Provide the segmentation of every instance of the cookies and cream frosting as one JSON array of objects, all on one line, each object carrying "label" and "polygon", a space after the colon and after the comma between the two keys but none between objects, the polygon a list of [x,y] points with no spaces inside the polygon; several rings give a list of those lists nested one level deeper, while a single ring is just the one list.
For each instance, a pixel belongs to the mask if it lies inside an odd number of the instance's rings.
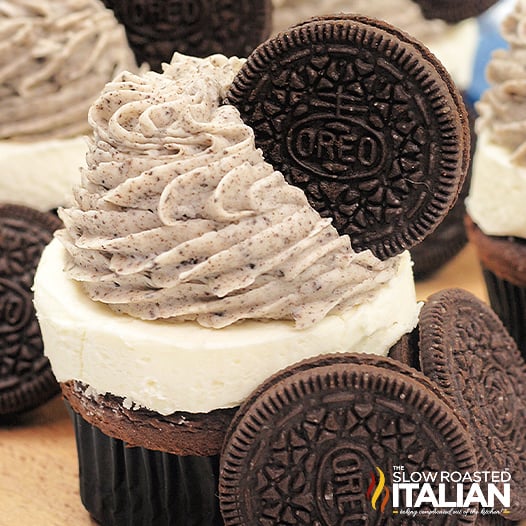
[{"label": "cookies and cream frosting", "polygon": [[476,131],[478,135],[477,148],[473,161],[473,172],[469,195],[466,201],[466,207],[470,216],[486,235],[526,237],[526,217],[524,213],[524,204],[526,200],[526,70],[524,66],[526,59],[526,0],[521,0],[516,3],[515,9],[502,21],[501,32],[509,45],[508,49],[496,50],[487,66],[486,73],[490,86],[476,106],[479,116],[476,122]]},{"label": "cookies and cream frosting", "polygon": [[418,3],[412,0],[273,0],[273,26],[276,33],[314,16],[337,13],[356,13],[372,18],[383,20],[401,29],[420,41],[426,44],[444,65],[460,88],[467,89],[471,82],[479,34],[476,20],[469,19],[457,24],[448,24],[442,20],[425,18]]},{"label": "cookies and cream frosting", "polygon": [[526,70],[524,66],[526,62],[526,1],[522,0],[517,3],[514,10],[503,20],[501,27],[501,34],[508,43],[510,48],[496,50],[486,68],[486,74],[490,87],[482,96],[477,105],[479,116],[476,126],[477,133],[481,134],[487,131],[490,135],[492,142],[502,146],[511,151],[511,161],[518,165],[526,166]]},{"label": "cookies and cream frosting", "polygon": [[354,253],[348,236],[339,236],[329,221],[312,209],[302,191],[286,183],[282,174],[274,170],[255,146],[253,131],[243,123],[236,108],[221,103],[242,61],[217,55],[203,60],[176,54],[162,74],[151,72],[141,76],[125,72],[108,84],[88,114],[94,132],[80,186],[75,193],[76,205],[59,212],[66,228],[58,234],[69,253],[68,276],[80,282],[91,299],[107,304],[115,311],[143,319],[196,320],[201,326],[221,328],[243,319],[294,320],[297,328],[312,326],[329,313],[340,313],[367,300],[396,274],[399,258],[381,261],[369,251]]},{"label": "cookies and cream frosting", "polygon": [[89,107],[107,81],[111,80],[118,71],[134,67],[134,58],[128,46],[123,27],[118,24],[111,11],[107,9],[97,0],[0,0],[0,140],[26,141],[69,138],[89,132],[86,116]]}]

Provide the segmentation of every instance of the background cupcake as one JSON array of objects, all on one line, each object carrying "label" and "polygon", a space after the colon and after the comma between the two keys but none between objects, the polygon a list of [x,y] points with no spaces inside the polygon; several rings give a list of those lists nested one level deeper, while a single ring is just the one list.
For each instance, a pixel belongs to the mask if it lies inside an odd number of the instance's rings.
[{"label": "background cupcake", "polygon": [[261,42],[270,35],[272,0],[245,0],[241,2],[233,2],[229,0],[215,0],[211,2],[183,2],[175,0],[154,1],[134,0],[103,0],[105,5],[113,10],[117,18],[125,27],[129,42],[139,63],[147,62],[153,70],[160,72],[162,63],[169,62],[174,52],[200,57],[204,57],[217,53],[229,56],[246,57]]},{"label": "background cupcake", "polygon": [[469,236],[476,248],[482,265],[491,304],[516,340],[523,353],[526,353],[526,244],[526,217],[524,206],[526,195],[526,158],[525,153],[526,127],[524,117],[526,113],[526,2],[519,0],[511,14],[505,18],[501,27],[502,35],[509,45],[509,49],[496,51],[487,67],[487,75],[490,86],[477,105],[479,116],[476,126],[478,141],[474,161],[473,179],[467,201]]},{"label": "background cupcake", "polygon": [[39,327],[33,310],[31,289],[34,273],[42,250],[61,223],[52,210],[65,203],[79,177],[79,165],[83,162],[87,149],[84,135],[88,132],[87,110],[106,82],[123,68],[136,69],[135,62],[123,31],[111,13],[97,0],[7,0],[0,2],[0,305],[0,417],[34,408],[46,401],[59,390],[43,351]]}]

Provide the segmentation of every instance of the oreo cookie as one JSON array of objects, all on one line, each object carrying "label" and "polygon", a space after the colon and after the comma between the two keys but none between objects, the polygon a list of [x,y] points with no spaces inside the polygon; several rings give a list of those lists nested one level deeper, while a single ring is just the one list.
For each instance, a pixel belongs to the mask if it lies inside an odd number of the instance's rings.
[{"label": "oreo cookie", "polygon": [[498,316],[484,303],[468,292],[460,289],[448,289],[431,295],[422,310],[420,320],[420,358],[423,372],[439,386],[468,425],[478,457],[480,471],[509,472],[511,504],[502,514],[506,519],[521,520],[526,518],[526,502],[523,496],[526,492],[526,365],[514,341],[506,331]]},{"label": "oreo cookie", "polygon": [[[408,473],[449,470],[465,472],[476,469],[476,454],[463,425],[452,410],[418,373],[395,361],[370,355],[341,354],[308,360],[284,370],[267,381],[247,399],[232,422],[222,453],[219,486],[221,510],[227,526],[255,524],[295,524],[299,525],[328,524],[473,524],[477,514],[460,514],[446,518],[420,514],[409,517],[397,513],[389,488],[393,488],[393,466]],[[446,484],[444,491],[451,496],[453,488]]]},{"label": "oreo cookie", "polygon": [[439,18],[449,23],[456,23],[468,18],[478,16],[495,4],[499,0],[412,0],[420,5],[422,11],[424,16],[429,19]]},{"label": "oreo cookie", "polygon": [[312,206],[325,217],[332,217],[334,225],[340,234],[349,234],[355,251],[371,249],[378,258],[386,259],[414,246],[435,229],[456,201],[469,164],[469,130],[467,114],[461,97],[445,69],[428,50],[417,41],[386,23],[359,16],[342,14],[313,19],[276,36],[257,47],[233,81],[227,100],[239,109],[243,119],[254,129],[257,145],[262,149],[267,160],[293,184],[304,190]]},{"label": "oreo cookie", "polygon": [[130,45],[135,54],[138,63],[147,62],[153,70],[160,71],[162,62],[169,62],[175,51],[189,55],[203,57],[216,53],[232,56],[245,57],[270,34],[272,7],[271,0],[245,0],[241,2],[225,0],[103,0],[106,6],[112,9],[117,19],[124,25]]},{"label": "oreo cookie", "polygon": [[43,403],[59,392],[59,388],[47,359],[43,354],[43,345],[40,330],[33,306],[33,295],[31,290],[35,271],[43,249],[50,241],[55,230],[61,226],[61,221],[51,213],[44,213],[22,206],[5,204],[0,206],[0,416],[17,413],[34,408]]}]

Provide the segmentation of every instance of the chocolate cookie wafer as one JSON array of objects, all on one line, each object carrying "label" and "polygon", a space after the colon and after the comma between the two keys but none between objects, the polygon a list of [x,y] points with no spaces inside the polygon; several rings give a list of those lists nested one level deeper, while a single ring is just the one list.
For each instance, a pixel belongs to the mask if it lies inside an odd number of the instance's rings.
[{"label": "chocolate cookie wafer", "polygon": [[233,2],[229,0],[202,0],[198,2],[191,0],[166,0],[162,1],[140,0],[103,0],[106,6],[113,10],[117,19],[125,26],[129,42],[139,64],[147,62],[153,70],[160,71],[162,62],[169,62],[175,51],[194,56],[203,57],[216,53],[232,56],[245,57],[270,34],[272,7],[271,0],[245,0],[241,2]]},{"label": "chocolate cookie wafer", "polygon": [[314,19],[282,33],[260,45],[250,56],[232,84],[228,100],[238,108],[243,118],[254,130],[257,144],[273,167],[283,172],[288,181],[304,190],[312,206],[324,216],[331,217],[340,234],[349,234],[355,250],[371,249],[382,260],[414,246],[435,229],[454,203],[466,173],[469,159],[469,129],[466,111],[461,97],[445,69],[425,47],[405,34],[386,23],[351,15],[339,15]]},{"label": "chocolate cookie wafer", "polygon": [[413,0],[419,4],[425,17],[429,19],[433,19],[438,18],[450,23],[456,23],[468,18],[477,16],[481,14],[493,5],[499,0]]},{"label": "chocolate cookie wafer", "polygon": [[25,411],[40,405],[58,392],[59,388],[47,359],[43,354],[43,344],[32,301],[33,297],[31,289],[35,271],[43,249],[51,240],[53,232],[61,226],[61,221],[51,213],[43,213],[23,206],[3,204],[0,208],[0,416]]},{"label": "chocolate cookie wafer", "polygon": [[512,339],[495,313],[484,303],[468,292],[460,289],[449,289],[431,295],[422,310],[420,320],[420,353],[423,372],[438,384],[467,423],[478,455],[479,469],[497,472],[509,471],[511,500],[509,509],[502,511],[506,519],[521,520],[526,518],[526,408],[526,364]]},{"label": "chocolate cookie wafer", "polygon": [[226,525],[273,524],[323,525],[348,523],[365,524],[474,524],[475,515],[461,514],[449,517],[422,514],[409,518],[396,513],[389,488],[393,488],[392,466],[396,465],[408,472],[450,469],[464,472],[476,469],[476,458],[470,439],[454,412],[423,382],[418,381],[416,371],[412,372],[396,361],[371,356],[362,359],[355,354],[321,358],[318,364],[313,359],[278,373],[253,393],[241,407],[228,432],[222,455],[219,486],[221,506]]}]

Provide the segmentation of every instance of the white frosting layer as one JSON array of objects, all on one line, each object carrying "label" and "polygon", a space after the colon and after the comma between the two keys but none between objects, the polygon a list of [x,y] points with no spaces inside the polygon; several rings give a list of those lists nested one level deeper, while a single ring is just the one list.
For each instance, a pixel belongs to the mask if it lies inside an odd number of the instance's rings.
[{"label": "white frosting layer", "polygon": [[300,330],[288,321],[246,321],[218,330],[202,327],[193,322],[144,321],[113,313],[108,307],[90,300],[77,283],[68,279],[62,271],[65,263],[65,249],[55,239],[45,250],[35,277],[35,301],[47,355],[59,382],[75,379],[90,385],[98,393],[108,392],[127,398],[127,402],[165,414],[177,411],[204,412],[238,405],[264,380],[280,369],[308,357],[324,353],[351,351],[384,354],[403,335],[416,327],[419,309],[416,299],[410,257],[407,252],[397,257],[399,263],[395,278],[376,291],[370,301],[352,308],[340,315],[329,315],[313,326]]},{"label": "white frosting layer", "polygon": [[43,211],[47,211],[67,204],[71,198],[71,189],[80,179],[79,166],[83,165],[87,149],[85,137],[79,136],[71,139],[55,139],[25,142],[0,141],[0,202],[6,202],[24,205]]},{"label": "white frosting layer", "polygon": [[526,200],[526,167],[511,162],[511,151],[503,146],[497,145],[489,140],[490,131],[486,130],[478,136],[477,149],[474,157],[472,178],[469,195],[465,202],[467,210],[470,216],[483,232],[488,235],[526,237],[526,215],[524,211]]},{"label": "white frosting layer", "polygon": [[464,90],[470,86],[472,79],[479,37],[479,29],[476,19],[468,19],[460,23],[448,26],[444,34],[430,39],[425,39],[424,42],[437,57],[448,71],[459,89]]}]

